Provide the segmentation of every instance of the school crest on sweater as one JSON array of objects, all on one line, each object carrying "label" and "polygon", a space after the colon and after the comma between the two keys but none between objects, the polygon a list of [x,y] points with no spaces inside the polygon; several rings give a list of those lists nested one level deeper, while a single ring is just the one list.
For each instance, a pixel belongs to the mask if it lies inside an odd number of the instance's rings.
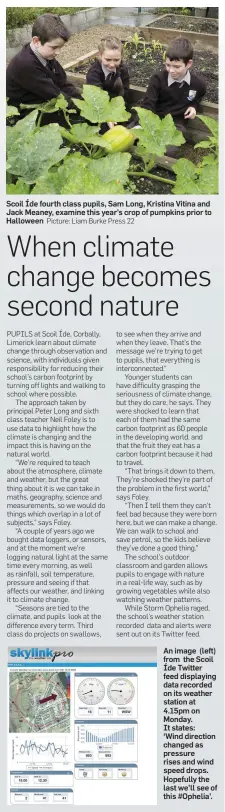
[{"label": "school crest on sweater", "polygon": [[195,90],[189,89],[188,97],[187,97],[189,101],[193,101],[195,99],[197,91]]}]

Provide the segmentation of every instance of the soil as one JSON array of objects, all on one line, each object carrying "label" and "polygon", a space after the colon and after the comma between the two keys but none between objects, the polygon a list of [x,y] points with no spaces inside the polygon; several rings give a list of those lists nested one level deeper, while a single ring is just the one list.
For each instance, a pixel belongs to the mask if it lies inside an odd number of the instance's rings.
[{"label": "soil", "polygon": [[[135,194],[142,195],[165,195],[172,194],[172,186],[168,184],[164,183],[160,181],[150,179],[143,176],[139,178],[133,178],[136,187]],[[161,170],[154,170],[154,174],[162,177],[166,177],[165,171],[160,169]],[[175,176],[170,175],[167,172],[167,177],[170,179],[175,179]]]},{"label": "soil", "polygon": [[217,34],[218,30],[218,20],[213,20],[205,19],[200,17],[198,18],[186,16],[167,15],[159,20],[151,23],[151,27],[170,28],[203,33]]},{"label": "soil", "polygon": [[195,164],[200,164],[204,157],[208,154],[209,154],[210,150],[203,149],[199,148],[195,150],[194,145],[187,143],[180,147],[180,151],[179,156],[181,158],[185,158],[191,161]]},{"label": "soil", "polygon": [[[161,44],[158,48],[154,48],[151,44],[147,46],[145,54],[143,53],[143,49],[140,45],[137,52],[133,44],[127,43],[125,50],[124,59],[129,71],[131,84],[146,87],[152,74],[156,71],[164,69],[164,56],[165,50]],[[209,102],[218,103],[218,59],[217,55],[209,50],[200,51],[196,50],[194,54],[194,71],[198,74],[203,74],[207,88],[204,100]],[[70,68],[71,71],[78,72],[86,75],[87,71],[94,60],[89,60],[74,68]]]}]

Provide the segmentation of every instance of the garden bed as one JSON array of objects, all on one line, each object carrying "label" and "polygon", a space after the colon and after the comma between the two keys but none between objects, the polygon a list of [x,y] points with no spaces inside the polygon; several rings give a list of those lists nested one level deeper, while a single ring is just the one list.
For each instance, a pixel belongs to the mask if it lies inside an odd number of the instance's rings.
[{"label": "garden bed", "polygon": [[[201,132],[197,150],[186,143],[182,135],[176,128],[171,115],[162,120],[152,112],[138,107],[140,127],[132,131],[126,128],[130,115],[121,96],[113,100],[100,88],[84,84],[81,98],[76,98],[74,108],[71,101],[67,101],[63,95],[37,106],[23,118],[17,119],[17,109],[7,104],[6,114],[9,125],[6,132],[7,152],[7,193],[12,194],[127,194],[171,194],[216,194],[218,189],[218,125],[214,118],[201,116],[195,119],[197,131],[202,124],[206,133]],[[116,120],[121,123],[110,130],[106,129],[107,122]],[[167,152],[171,153],[172,146],[178,161],[167,157]],[[133,88],[131,93],[139,95],[142,91]],[[55,117],[49,124],[43,117]]]},{"label": "garden bed", "polygon": [[[129,71],[131,84],[143,87],[143,94],[151,76],[155,72],[164,68],[164,49],[160,44],[156,47],[151,44],[145,46],[145,52],[140,44],[137,49],[132,43],[126,43],[124,51],[124,59]],[[205,100],[209,102],[218,103],[218,59],[216,55],[210,51],[196,51],[194,58],[194,69],[197,74],[203,74],[207,89],[206,92]],[[79,73],[85,77],[88,70],[94,59],[94,51],[92,57],[87,58],[82,63],[79,59]],[[77,72],[77,63],[70,63],[65,67],[73,73]]]},{"label": "garden bed", "polygon": [[174,37],[184,36],[189,39],[196,48],[203,50],[210,48],[215,52],[218,52],[218,30],[217,21],[209,21],[199,17],[194,18],[184,17],[180,15],[163,15],[148,25],[141,28],[140,31],[146,41],[150,41],[156,39],[160,41],[163,45],[168,45]]},{"label": "garden bed", "polygon": [[200,17],[186,16],[175,14],[165,14],[167,15],[162,15],[153,22],[151,24],[151,28],[159,27],[162,28],[169,28],[178,29],[189,33],[194,32],[217,35],[218,29],[218,20],[216,20]]},{"label": "garden bed", "polygon": [[141,29],[141,34],[147,42],[157,39],[164,47],[170,44],[170,43],[175,37],[186,37],[192,44],[195,49],[204,50],[211,49],[214,53],[218,53],[218,37],[213,34],[206,34],[195,32],[189,32],[184,30],[171,28],[149,28],[146,27]]},{"label": "garden bed", "polygon": [[[133,181],[135,184],[135,194],[164,195],[171,194],[172,191],[171,186],[166,183],[167,180],[171,181],[175,181],[175,176],[172,170],[173,165],[176,164],[176,159],[165,156],[156,159],[156,165],[153,170],[156,179],[151,179],[142,174],[143,167],[133,155],[130,168],[132,172],[139,171],[140,173],[140,177],[133,177]],[[202,149],[194,150],[194,145],[188,144],[186,143],[180,147],[179,158],[185,158],[197,165],[208,154],[207,151]],[[87,154],[85,150],[80,144],[71,148],[70,152],[72,153],[81,152],[85,158]],[[65,140],[64,145],[65,147],[67,145]],[[156,181],[158,176],[160,180]],[[166,181],[163,183],[163,178]]]}]

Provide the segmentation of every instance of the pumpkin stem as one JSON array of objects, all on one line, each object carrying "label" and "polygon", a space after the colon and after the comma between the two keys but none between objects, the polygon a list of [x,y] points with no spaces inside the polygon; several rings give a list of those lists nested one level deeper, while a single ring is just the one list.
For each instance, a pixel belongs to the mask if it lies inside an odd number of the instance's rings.
[{"label": "pumpkin stem", "polygon": [[144,170],[142,172],[138,172],[132,171],[128,172],[129,177],[130,176],[145,177],[161,182],[166,183],[170,185],[174,185],[176,180],[172,180],[164,178],[158,175],[154,175],[153,173],[149,173]]}]

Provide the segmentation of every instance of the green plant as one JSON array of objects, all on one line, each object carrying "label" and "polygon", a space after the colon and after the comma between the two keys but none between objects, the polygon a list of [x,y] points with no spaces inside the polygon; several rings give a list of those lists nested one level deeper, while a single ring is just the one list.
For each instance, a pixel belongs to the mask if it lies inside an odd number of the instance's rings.
[{"label": "green plant", "polygon": [[[150,64],[154,61],[156,55],[160,55],[165,62],[165,47],[158,41],[154,39],[150,42],[146,42],[144,38],[140,37],[138,34],[128,39],[124,46],[125,52],[125,56],[131,57],[139,62],[143,61],[143,58],[147,59]],[[135,52],[132,53],[134,45]]]},{"label": "green plant", "polygon": [[144,57],[147,57],[148,51],[148,46],[145,40],[143,42],[143,53]]},{"label": "green plant", "polygon": [[40,176],[32,190],[34,194],[85,194],[124,194],[129,188],[129,178],[128,173],[131,156],[127,153],[109,155],[105,157],[100,157],[96,160],[90,157],[83,156],[79,151],[74,154],[70,154],[65,160],[62,165],[58,167],[54,167],[44,174]]},{"label": "green plant", "polygon": [[19,113],[16,107],[12,106],[13,105],[8,105],[8,101],[7,99],[6,110],[6,119],[9,118],[11,118],[19,115]]},{"label": "green plant", "polygon": [[70,121],[68,113],[68,103],[65,97],[61,93],[59,96],[48,101],[44,103],[27,105],[21,104],[21,109],[34,109],[38,111],[39,115],[37,119],[37,126],[40,127],[42,119],[45,114],[54,114],[60,111],[63,115],[67,124],[70,125]]},{"label": "green plant", "polygon": [[20,143],[22,149],[22,144],[30,133],[35,132],[37,116],[39,114],[34,110],[28,115],[23,119],[19,119],[14,126],[6,126],[6,144],[7,156],[13,150],[18,141]]},{"label": "green plant", "polygon": [[218,194],[218,166],[216,162],[210,164],[202,162],[199,166],[186,159],[179,159],[173,167],[173,171],[176,176],[176,182],[173,191],[174,194]]},{"label": "green plant", "polygon": [[159,7],[161,8],[157,10],[159,15],[166,14],[176,14],[181,15],[188,16],[192,15],[192,8],[190,7]]},{"label": "green plant", "polygon": [[198,116],[212,135],[208,135],[207,140],[201,141],[196,144],[194,149],[207,149],[207,153],[203,158],[200,164],[196,165],[189,161],[184,159],[177,160],[174,170],[176,177],[176,183],[174,189],[174,194],[181,194],[185,193],[194,194],[218,194],[218,167],[219,135],[218,122],[214,119],[208,116]]},{"label": "green plant", "polygon": [[134,45],[137,51],[137,49],[139,45],[143,40],[143,37],[140,35],[139,35],[137,31],[132,35],[130,35],[129,40],[130,44]]},{"label": "green plant", "polygon": [[54,123],[40,129],[33,127],[21,137],[17,137],[14,141],[10,137],[10,145],[8,142],[7,171],[10,175],[18,177],[27,183],[33,184],[41,174],[46,171],[52,166],[62,161],[66,156],[68,152],[68,148],[62,148],[62,138],[60,134],[58,125]]},{"label": "green plant", "polygon": [[100,137],[99,130],[99,126],[91,126],[85,122],[71,125],[69,130],[64,128],[60,126],[59,129],[61,134],[65,140],[74,145],[81,144],[86,153],[91,156],[96,154],[102,146],[101,135]]},{"label": "green plant", "polygon": [[126,111],[123,96],[118,96],[110,100],[108,93],[97,87],[89,85],[83,85],[83,101],[74,98],[70,100],[79,110],[82,116],[90,122],[99,124],[110,122],[121,122],[129,120],[131,114]]},{"label": "green plant", "polygon": [[135,109],[138,115],[141,128],[138,132],[138,151],[143,150],[143,154],[149,154],[157,156],[162,156],[165,154],[168,144],[172,145],[179,146],[186,142],[182,134],[175,126],[172,116],[169,114],[164,119],[160,119],[157,115],[143,108],[135,107]]},{"label": "green plant", "polygon": [[135,52],[135,53],[132,58],[136,58],[138,54],[139,47],[145,45],[145,41],[143,37],[136,32],[131,36],[130,36],[127,42],[128,45],[134,46]]},{"label": "green plant", "polygon": [[152,56],[153,58],[156,54],[157,53],[162,55],[165,53],[165,49],[163,45],[157,40],[153,39],[152,38],[151,43],[146,43],[144,39],[142,45],[142,51],[145,57],[148,56],[151,62],[152,60],[153,62]]},{"label": "green plant", "polygon": [[40,15],[48,12],[59,15],[64,15],[68,14],[72,15],[84,10],[89,7],[9,7],[9,5],[6,9],[6,25],[7,29],[12,29],[26,25],[32,24],[36,18]]},{"label": "green plant", "polygon": [[195,149],[202,148],[207,148],[215,160],[218,160],[219,144],[219,131],[218,122],[214,119],[208,116],[200,115],[198,117],[204,124],[208,129],[211,134],[206,138],[208,139],[200,142],[195,145]]},{"label": "green plant", "polygon": [[[218,126],[212,118],[200,116],[209,129],[209,139],[198,146],[207,149],[207,154],[198,166],[185,159],[178,160],[171,170],[175,178],[162,177],[151,172],[157,164],[157,158],[165,155],[168,145],[181,145],[184,141],[183,135],[177,130],[170,114],[161,120],[158,116],[142,108],[135,108],[139,116],[140,128],[128,132],[120,125],[111,130],[103,137],[100,133],[101,124],[111,120],[126,121],[130,116],[126,111],[122,96],[110,101],[108,94],[100,89],[90,86],[83,86],[83,101],[73,99],[74,103],[86,118],[85,122],[70,125],[70,110],[65,107],[67,117],[68,129],[55,124],[39,127],[40,116],[46,109],[46,105],[39,105],[23,119],[6,128],[7,140],[7,192],[21,194],[31,192],[37,194],[122,194],[135,192],[134,181],[135,177],[144,177],[168,184],[174,194],[208,194],[217,192],[218,165]],[[57,98],[57,110],[63,110],[62,97]],[[49,105],[54,112],[55,99]],[[65,140],[69,146],[64,146]]]},{"label": "green plant", "polygon": [[162,54],[166,53],[165,52],[165,49],[161,42],[153,39],[152,41],[151,39],[151,46],[153,50],[153,54],[154,53],[157,51]]},{"label": "green plant", "polygon": [[[108,94],[103,91],[99,91],[102,98],[102,105],[100,102],[98,88],[93,88],[92,104],[90,96],[86,94],[84,89],[84,103],[87,107],[87,112],[91,120],[97,119],[99,125],[93,127],[86,123],[72,125],[69,130],[65,130],[55,123],[39,128],[38,123],[38,114],[46,110],[46,105],[39,105],[23,119],[17,122],[15,126],[6,128],[7,138],[7,161],[6,165],[8,181],[7,192],[18,194],[19,190],[25,193],[29,189],[36,193],[70,193],[116,194],[125,193],[125,189],[129,188],[128,168],[131,158],[130,154],[115,154],[106,156],[110,149],[109,143],[103,149],[102,138],[99,133],[101,120],[106,121],[108,113],[111,109]],[[91,155],[86,157],[78,151],[74,154],[69,154],[69,147],[62,146],[64,137],[70,142],[87,147],[87,143],[98,147],[98,160]],[[118,98],[115,111],[120,113],[123,118],[127,119],[131,116],[126,112],[123,98]],[[57,109],[61,109],[60,98],[58,97],[59,104]],[[53,102],[51,113],[55,109]]]}]

